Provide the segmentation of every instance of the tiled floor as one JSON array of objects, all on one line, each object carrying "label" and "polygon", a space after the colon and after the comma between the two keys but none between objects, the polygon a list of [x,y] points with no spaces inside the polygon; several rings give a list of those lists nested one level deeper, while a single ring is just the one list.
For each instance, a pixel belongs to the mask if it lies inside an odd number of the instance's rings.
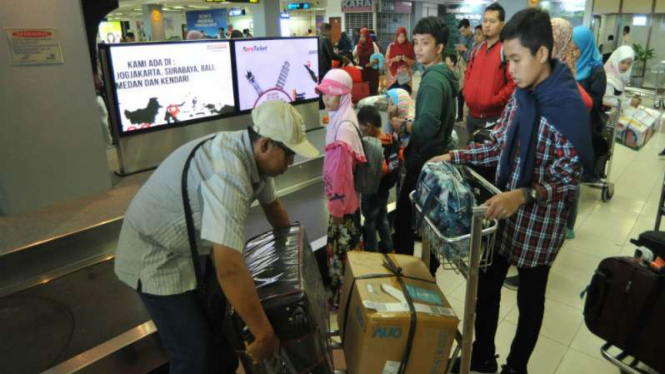
[{"label": "tiled floor", "polygon": [[[583,303],[579,293],[585,288],[598,264],[606,256],[633,255],[634,247],[628,240],[637,237],[640,232],[653,229],[662,185],[665,159],[659,159],[657,155],[665,146],[665,134],[658,133],[641,151],[634,151],[620,145],[616,146],[612,177],[616,184],[615,196],[607,203],[601,201],[600,191],[584,186],[576,229],[576,238],[565,243],[553,267],[548,284],[545,318],[538,343],[529,365],[529,374],[615,374],[620,371],[601,357],[600,348],[603,342],[588,331],[583,321],[582,311]],[[516,292],[503,288],[500,321],[496,341],[500,365],[505,362],[516,327],[518,312],[516,305]],[[458,315],[463,315],[464,279],[453,272],[439,270],[437,281]]]}]

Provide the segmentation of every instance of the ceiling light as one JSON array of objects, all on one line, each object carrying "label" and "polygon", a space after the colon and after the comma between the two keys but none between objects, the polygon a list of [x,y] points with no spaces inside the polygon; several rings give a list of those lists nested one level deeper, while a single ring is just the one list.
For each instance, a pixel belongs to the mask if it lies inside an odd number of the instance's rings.
[{"label": "ceiling light", "polygon": [[179,9],[177,10],[185,9],[185,7],[183,6],[172,6],[173,9]]}]

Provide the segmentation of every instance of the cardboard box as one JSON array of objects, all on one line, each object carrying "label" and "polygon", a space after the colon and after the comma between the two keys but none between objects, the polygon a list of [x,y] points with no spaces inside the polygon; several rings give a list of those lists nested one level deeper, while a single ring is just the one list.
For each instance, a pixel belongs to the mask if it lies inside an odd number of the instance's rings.
[{"label": "cardboard box", "polygon": [[653,135],[656,123],[660,123],[661,114],[659,111],[640,106],[639,108],[634,108],[630,107],[622,110],[617,127],[616,135],[617,141],[632,149],[638,150],[646,144]]},{"label": "cardboard box", "polygon": [[[409,307],[405,300],[403,290],[397,278],[384,264],[384,256],[378,253],[360,252],[349,252],[347,260],[342,294],[338,316],[339,326],[343,341],[348,370],[349,374],[397,374],[407,345],[410,328],[411,315]],[[431,276],[428,269],[421,259],[411,256],[390,254],[389,258],[401,269],[404,282],[416,309],[416,327],[410,355],[405,374],[444,374],[459,321],[450,305]]]}]

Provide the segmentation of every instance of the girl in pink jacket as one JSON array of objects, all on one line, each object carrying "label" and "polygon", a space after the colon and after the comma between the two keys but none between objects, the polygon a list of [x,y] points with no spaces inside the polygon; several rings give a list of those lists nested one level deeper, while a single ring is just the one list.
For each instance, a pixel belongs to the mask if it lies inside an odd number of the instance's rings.
[{"label": "girl in pink jacket", "polygon": [[351,103],[352,80],[349,74],[339,69],[333,69],[327,73],[317,88],[318,92],[323,95],[323,101],[330,116],[330,122],[327,128],[323,176],[330,216],[328,234],[328,243],[327,247],[329,272],[333,294],[331,305],[335,308],[339,303],[339,296],[343,279],[344,264],[346,259],[346,253],[350,250],[359,249],[361,228],[360,224],[359,195],[354,188],[354,171],[357,164],[367,162],[360,139],[358,121]]}]

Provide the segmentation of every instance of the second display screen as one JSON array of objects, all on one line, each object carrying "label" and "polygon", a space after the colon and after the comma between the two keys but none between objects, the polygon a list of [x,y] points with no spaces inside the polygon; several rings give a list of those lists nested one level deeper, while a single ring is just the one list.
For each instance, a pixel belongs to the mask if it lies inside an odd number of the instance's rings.
[{"label": "second display screen", "polygon": [[318,98],[315,88],[318,82],[319,67],[318,58],[318,38],[296,38],[292,39],[258,39],[243,41],[235,41],[235,51],[239,106],[240,111],[250,110],[264,101],[281,100],[288,102],[299,102]]}]

